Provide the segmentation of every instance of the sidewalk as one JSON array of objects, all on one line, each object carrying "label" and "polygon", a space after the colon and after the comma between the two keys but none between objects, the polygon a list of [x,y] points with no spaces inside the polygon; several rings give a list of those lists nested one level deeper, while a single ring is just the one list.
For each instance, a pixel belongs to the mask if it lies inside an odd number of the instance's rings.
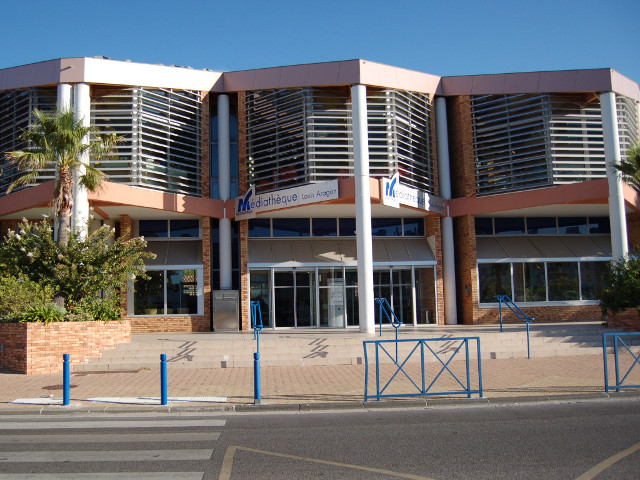
[{"label": "sidewalk", "polygon": [[[398,406],[456,402],[462,404],[473,402],[511,402],[605,397],[617,394],[605,394],[602,355],[581,355],[577,356],[482,360],[483,399],[470,400],[464,395],[388,400],[384,403]],[[261,367],[262,405],[263,409],[330,408],[363,408],[365,365],[329,365],[316,366]],[[226,397],[226,401],[217,404],[199,402],[175,403],[170,401],[170,405],[233,410],[253,409],[253,368],[177,369],[168,368],[168,397]],[[71,407],[93,411],[106,410],[115,403],[91,402],[86,399],[98,397],[160,397],[160,374],[158,370],[142,370],[127,372],[79,372],[71,374]],[[42,408],[42,405],[11,404],[15,400],[21,398],[62,398],[62,374],[28,375],[0,372],[0,412]],[[640,391],[633,389],[618,395],[631,396],[640,395]],[[614,383],[612,363],[610,363],[610,383]],[[375,407],[378,402],[370,401],[366,405]],[[70,408],[56,406],[52,409]]]}]

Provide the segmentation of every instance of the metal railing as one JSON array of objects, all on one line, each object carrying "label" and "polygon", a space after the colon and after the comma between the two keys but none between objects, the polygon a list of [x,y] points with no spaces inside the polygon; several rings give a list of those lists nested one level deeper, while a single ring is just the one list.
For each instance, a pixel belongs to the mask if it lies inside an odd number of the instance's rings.
[{"label": "metal railing", "polygon": [[[364,393],[365,401],[375,398],[378,402],[382,398],[466,394],[470,399],[472,394],[483,395],[482,384],[481,353],[479,337],[447,337],[443,338],[365,341],[363,343],[365,362],[365,386]],[[368,348],[369,344],[375,347],[375,372],[376,390],[375,394],[369,395],[368,391],[369,381],[369,363]],[[469,341],[476,341],[477,362],[478,366],[477,388],[472,388]],[[465,369],[463,381],[453,372],[451,362],[464,350]],[[390,385],[399,378],[408,379],[412,392],[388,392]],[[427,386],[427,356],[430,352],[434,361],[440,362],[435,366],[442,368],[433,376]],[[439,391],[435,390],[436,383],[444,378],[448,378],[453,381],[453,385],[459,385],[460,389],[451,389],[445,388]],[[381,360],[386,360],[387,356],[391,361],[390,369],[385,369],[389,377],[384,384],[381,378]],[[419,374],[408,370],[415,364],[408,363],[412,357],[417,360],[418,354],[420,363]],[[406,345],[409,349],[403,359],[398,358],[398,344]],[[446,351],[438,351],[430,345],[446,341]],[[396,353],[395,358],[386,347],[394,344]],[[445,362],[444,354],[450,356]],[[447,371],[449,376],[441,376]]]},{"label": "metal railing", "polygon": [[[390,305],[387,299],[381,297],[379,298],[375,298],[375,302],[379,305],[379,317],[380,321],[379,330],[379,335],[382,336],[382,327],[384,316],[395,329],[395,338],[397,343],[398,337],[398,331],[399,327],[404,323],[398,319]],[[396,342],[396,361],[398,355],[397,346]]]},{"label": "metal railing", "polygon": [[[616,392],[620,392],[621,389],[636,388],[640,388],[640,384],[624,384],[633,370],[640,362],[640,354],[636,355],[632,350],[630,345],[626,342],[624,338],[631,338],[640,339],[640,333],[603,333],[603,340],[604,377],[605,383],[605,393],[615,389]],[[615,376],[616,382],[615,386],[609,386],[609,374],[607,354],[608,342],[608,338],[612,338],[612,345],[614,353],[615,363]],[[620,357],[619,348],[621,345],[630,355],[633,360],[631,365],[621,379],[620,368]]]},{"label": "metal railing", "polygon": [[498,299],[499,305],[500,332],[503,332],[503,326],[502,305],[503,303],[521,320],[526,324],[527,334],[527,343],[528,359],[530,359],[530,323],[536,319],[527,315],[511,300],[509,296],[505,295],[499,295],[495,297]]}]

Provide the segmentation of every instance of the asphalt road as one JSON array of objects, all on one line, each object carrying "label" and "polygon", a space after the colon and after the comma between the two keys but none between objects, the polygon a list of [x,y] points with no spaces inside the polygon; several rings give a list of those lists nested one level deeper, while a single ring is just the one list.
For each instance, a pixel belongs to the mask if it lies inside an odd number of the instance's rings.
[{"label": "asphalt road", "polygon": [[441,480],[450,479],[640,479],[640,400],[605,400],[576,403],[542,403],[538,404],[466,407],[443,407],[415,410],[383,410],[280,414],[240,414],[219,416],[200,413],[102,415],[0,416],[0,480],[117,479],[204,479],[227,480],[250,479],[381,479],[404,478]]}]

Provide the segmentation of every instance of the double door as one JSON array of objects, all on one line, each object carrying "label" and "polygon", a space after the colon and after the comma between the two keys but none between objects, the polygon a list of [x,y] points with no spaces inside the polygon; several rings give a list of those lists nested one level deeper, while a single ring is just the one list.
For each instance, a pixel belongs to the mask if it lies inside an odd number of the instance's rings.
[{"label": "double door", "polygon": [[278,270],[274,271],[274,319],[276,327],[315,327],[315,272],[311,270],[292,269],[283,271]]}]

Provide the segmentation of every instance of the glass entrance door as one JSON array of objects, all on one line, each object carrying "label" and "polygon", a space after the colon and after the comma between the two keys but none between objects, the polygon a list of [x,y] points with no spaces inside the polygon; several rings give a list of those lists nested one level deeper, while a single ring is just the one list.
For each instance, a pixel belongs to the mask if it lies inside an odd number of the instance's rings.
[{"label": "glass entrance door", "polygon": [[314,272],[309,270],[288,270],[284,271],[274,271],[274,303],[273,310],[276,327],[308,327],[315,326],[315,291]]}]

